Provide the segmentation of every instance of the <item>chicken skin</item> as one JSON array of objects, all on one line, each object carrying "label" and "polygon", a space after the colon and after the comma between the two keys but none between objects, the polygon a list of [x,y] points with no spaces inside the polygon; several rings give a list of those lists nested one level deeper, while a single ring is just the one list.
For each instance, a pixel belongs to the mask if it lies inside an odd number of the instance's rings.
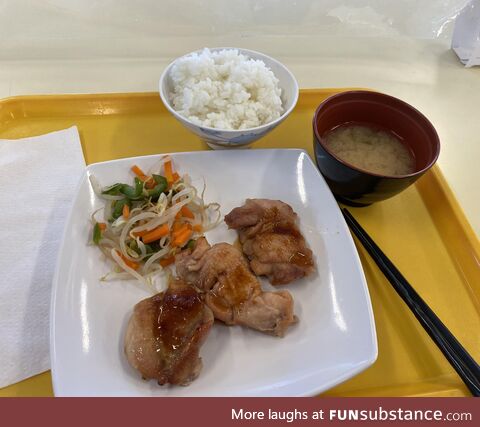
[{"label": "chicken skin", "polygon": [[196,290],[182,280],[177,279],[171,281],[167,290],[152,297],[143,300],[136,304],[128,324],[125,337],[125,351],[127,359],[131,366],[139,371],[144,379],[156,379],[159,385],[169,384],[186,385],[198,377],[202,367],[202,363],[199,353],[200,348],[207,336],[214,321],[213,313],[202,301]]},{"label": "chicken skin", "polygon": [[238,249],[227,243],[221,243],[210,246],[204,237],[197,240],[194,251],[186,250],[177,255],[175,261],[177,273],[181,278],[197,287],[203,294],[205,303],[212,311],[215,317],[228,325],[243,325],[259,331],[277,336],[283,336],[288,327],[297,320],[293,313],[293,299],[289,292],[285,291],[275,292],[263,292],[258,280],[252,273],[245,258]]},{"label": "chicken skin", "polygon": [[286,284],[308,275],[314,271],[314,265],[311,250],[306,246],[306,242],[297,225],[297,215],[289,205],[279,200],[257,199],[247,199],[245,205],[233,209],[225,218],[225,222],[229,227],[238,231],[243,251],[250,261],[250,266],[256,275],[267,276],[272,285]]}]

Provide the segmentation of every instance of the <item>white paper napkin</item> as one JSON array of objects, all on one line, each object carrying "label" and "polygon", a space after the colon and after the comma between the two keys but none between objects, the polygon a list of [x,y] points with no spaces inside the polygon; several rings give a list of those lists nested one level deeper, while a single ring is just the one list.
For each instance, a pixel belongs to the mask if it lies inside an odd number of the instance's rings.
[{"label": "white paper napkin", "polygon": [[79,135],[76,126],[41,136],[15,140],[0,140],[0,330],[0,387],[4,387],[49,369],[49,316],[51,285],[60,242],[66,219],[77,184],[85,166]]}]

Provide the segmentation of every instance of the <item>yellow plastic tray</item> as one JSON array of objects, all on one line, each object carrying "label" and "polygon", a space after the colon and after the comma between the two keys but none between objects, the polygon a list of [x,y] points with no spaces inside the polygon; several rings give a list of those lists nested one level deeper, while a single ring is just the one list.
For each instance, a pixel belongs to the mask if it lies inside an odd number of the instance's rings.
[{"label": "yellow plastic tray", "polygon": [[[476,359],[480,360],[480,245],[440,172],[439,167],[435,167],[413,186],[395,198],[364,208],[350,209],[354,215],[415,287],[419,293]],[[87,164],[119,158],[167,152],[205,150],[207,146],[173,119],[163,106],[156,93],[108,94],[16,97],[0,101],[0,138],[18,138],[40,134],[74,125],[78,125]],[[327,392],[331,396],[468,396],[468,391],[451,367],[360,245],[357,245],[366,275],[373,305],[379,344],[379,358],[373,366],[353,379]],[[311,121],[315,108],[323,99],[343,90],[339,89],[302,90],[297,107],[288,119],[266,137],[254,144],[252,148],[282,148],[293,147],[306,149],[313,157]],[[39,396],[52,395],[50,373],[45,373],[0,390],[0,396]]]}]

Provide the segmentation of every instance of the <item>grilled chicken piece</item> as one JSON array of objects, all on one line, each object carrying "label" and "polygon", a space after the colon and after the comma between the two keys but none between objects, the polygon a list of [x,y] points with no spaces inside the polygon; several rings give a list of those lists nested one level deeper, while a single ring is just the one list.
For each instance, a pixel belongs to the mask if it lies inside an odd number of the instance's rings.
[{"label": "grilled chicken piece", "polygon": [[221,243],[210,246],[204,237],[197,241],[194,251],[186,250],[177,255],[175,259],[177,275],[197,287],[204,295],[205,302],[211,309],[215,317],[228,325],[240,324],[263,332],[278,336],[283,336],[287,328],[297,320],[293,313],[293,300],[289,292],[285,291],[277,292],[263,292],[258,280],[252,273],[245,258],[238,249],[226,243]]},{"label": "grilled chicken piece", "polygon": [[129,364],[139,371],[144,379],[156,379],[159,385],[169,384],[186,385],[198,377],[202,367],[202,363],[199,353],[200,348],[207,336],[214,320],[212,312],[202,301],[196,290],[182,280],[171,280],[168,290],[141,301],[135,305],[133,313],[128,324],[125,339],[125,351]]},{"label": "grilled chicken piece", "polygon": [[266,275],[272,285],[286,284],[308,275],[313,272],[314,266],[311,249],[307,248],[305,240],[296,224],[297,215],[289,205],[279,200],[257,199],[247,199],[245,205],[234,209],[225,217],[225,221],[230,228],[238,230],[240,241],[243,251],[250,261],[250,266],[256,275]]}]

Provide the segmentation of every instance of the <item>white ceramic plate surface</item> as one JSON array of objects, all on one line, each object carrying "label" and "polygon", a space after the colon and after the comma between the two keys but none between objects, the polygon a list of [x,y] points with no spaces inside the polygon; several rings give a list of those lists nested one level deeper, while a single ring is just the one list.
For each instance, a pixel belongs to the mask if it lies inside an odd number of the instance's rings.
[{"label": "white ceramic plate surface", "polygon": [[[65,230],[53,285],[51,319],[51,354],[54,395],[61,396],[306,396],[314,395],[352,377],[372,364],[377,358],[376,332],[367,285],[353,241],[339,209],[325,182],[305,151],[293,150],[257,150],[211,151],[171,154],[180,173],[188,172],[200,189],[204,178],[207,184],[206,201],[219,201],[223,216],[249,198],[264,198],[279,199],[289,203],[299,215],[301,229],[315,256],[316,273],[310,277],[282,287],[292,293],[299,322],[289,329],[285,337],[277,338],[241,327],[229,327],[216,323],[201,350],[203,369],[199,377],[187,387],[157,385],[155,381],[145,381],[128,364],[123,352],[123,335],[134,304],[151,295],[131,282],[100,282],[99,278],[110,270],[97,247],[88,245],[91,235],[90,214],[104,204],[95,195],[87,178],[93,172],[102,185],[132,181],[130,168],[134,163],[147,170],[159,161],[160,156],[150,156],[99,163],[88,166],[79,186]],[[237,235],[223,223],[206,235],[211,244],[222,241],[233,243]],[[261,280],[265,289],[271,288],[267,281]]]}]

